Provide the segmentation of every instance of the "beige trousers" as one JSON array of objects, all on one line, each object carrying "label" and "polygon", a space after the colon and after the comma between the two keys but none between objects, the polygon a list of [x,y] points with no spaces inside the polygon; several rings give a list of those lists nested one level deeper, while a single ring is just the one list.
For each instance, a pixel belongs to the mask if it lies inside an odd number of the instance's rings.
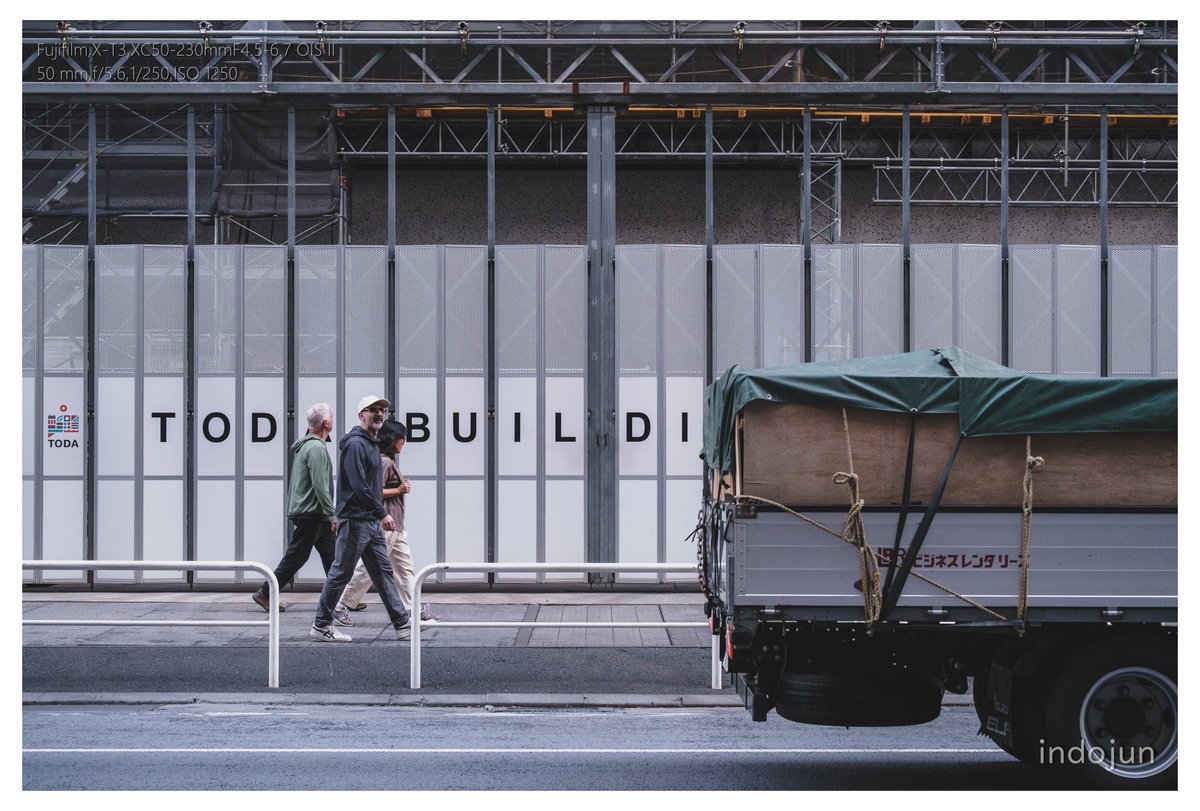
[{"label": "beige trousers", "polygon": [[[388,557],[392,568],[394,582],[405,610],[412,612],[412,590],[414,575],[413,563],[409,545],[407,541],[407,530],[385,532]],[[360,558],[357,564],[353,576],[341,595],[340,602],[349,608],[357,605],[372,586],[369,574]]]}]

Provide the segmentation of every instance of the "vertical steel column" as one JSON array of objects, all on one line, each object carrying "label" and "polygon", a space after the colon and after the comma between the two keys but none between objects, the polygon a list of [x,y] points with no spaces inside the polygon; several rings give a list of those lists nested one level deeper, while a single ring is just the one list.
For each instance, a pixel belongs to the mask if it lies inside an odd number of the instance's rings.
[{"label": "vertical steel column", "polygon": [[706,109],[705,124],[705,220],[706,274],[706,385],[714,380],[714,299],[713,261],[714,245],[714,187],[713,164],[713,110],[710,104]]},{"label": "vertical steel column", "polygon": [[1108,155],[1109,149],[1108,114],[1106,107],[1101,109],[1099,145],[1100,153],[1099,180],[1100,227],[1100,346],[1101,376],[1108,376],[1110,363],[1110,313],[1109,250],[1108,219],[1109,174]]},{"label": "vertical steel column", "polygon": [[387,269],[387,330],[386,347],[387,351],[386,364],[385,398],[391,403],[391,417],[396,418],[397,414],[396,405],[398,394],[396,338],[397,304],[396,300],[397,290],[395,251],[396,235],[396,162],[395,145],[396,131],[395,107],[389,104],[387,119]]},{"label": "vertical steel column", "polygon": [[[185,468],[184,520],[185,560],[195,560],[196,551],[197,465],[195,427],[196,387],[195,253],[196,241],[196,147],[194,106],[189,104],[187,108],[187,225],[186,270],[186,314],[185,403],[186,425],[184,440]],[[187,570],[187,582],[190,589],[194,584],[195,570]]]},{"label": "vertical steel column", "polygon": [[814,309],[812,293],[813,287],[811,209],[812,191],[812,108],[806,105],[803,112],[803,122],[802,126],[803,146],[801,207],[801,236],[803,247],[804,299],[805,303],[804,324],[804,361],[810,363],[813,359],[813,331],[812,326]]},{"label": "vertical steel column", "polygon": [[[85,399],[86,403],[85,466],[85,552],[87,560],[95,560],[97,551],[96,458],[95,416],[97,319],[96,309],[97,181],[97,126],[95,105],[88,105],[88,172],[87,195],[88,236],[86,265],[87,331]],[[95,571],[88,571],[86,575],[89,588],[95,588]],[[40,524],[44,516],[40,514],[35,518]],[[44,329],[44,322],[39,324],[39,329]]]},{"label": "vertical steel column", "polygon": [[[498,483],[497,474],[498,434],[496,422],[497,392],[496,277],[495,261],[496,233],[496,167],[495,162],[497,110],[489,105],[487,113],[487,325],[488,344],[486,408],[487,420],[487,441],[485,453],[486,562],[495,562],[497,553]],[[495,573],[487,572],[489,586],[494,583]]]},{"label": "vertical steel column", "polygon": [[1011,339],[1011,281],[1009,231],[1009,211],[1010,199],[1009,176],[1010,158],[1009,131],[1009,111],[1006,105],[1001,112],[1001,156],[1000,221],[1001,257],[1001,364],[1008,366],[1011,361],[1010,343]]},{"label": "vertical steel column", "polygon": [[[617,382],[616,356],[615,223],[615,109],[609,104],[588,107],[587,200],[588,236],[588,320],[587,409],[589,441],[587,451],[587,544],[587,561],[616,561],[617,477],[617,449],[616,404]],[[589,574],[589,582],[613,582],[613,573]]]},{"label": "vertical steel column", "polygon": [[[283,444],[284,466],[284,499],[283,510],[286,514],[286,501],[293,456],[290,450],[290,438],[295,432],[297,385],[296,375],[297,357],[297,341],[296,326],[297,322],[296,299],[297,286],[295,257],[296,241],[296,190],[295,107],[290,105],[287,109],[287,237],[286,270],[287,302],[287,378],[285,386],[285,423],[288,427]],[[266,62],[270,58],[264,54],[263,58]],[[340,408],[340,401],[334,408]]]},{"label": "vertical steel column", "polygon": [[903,283],[903,352],[911,351],[911,235],[910,231],[911,173],[910,110],[909,105],[904,105],[902,119],[902,231]]}]

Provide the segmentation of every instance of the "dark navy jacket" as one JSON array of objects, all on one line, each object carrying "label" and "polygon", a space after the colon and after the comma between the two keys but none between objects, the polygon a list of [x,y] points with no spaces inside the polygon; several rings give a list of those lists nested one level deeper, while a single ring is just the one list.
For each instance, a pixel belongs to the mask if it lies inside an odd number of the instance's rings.
[{"label": "dark navy jacket", "polygon": [[360,427],[355,427],[339,440],[339,468],[336,513],[338,520],[382,520],[387,514],[382,502],[382,477],[380,452],[375,439]]}]

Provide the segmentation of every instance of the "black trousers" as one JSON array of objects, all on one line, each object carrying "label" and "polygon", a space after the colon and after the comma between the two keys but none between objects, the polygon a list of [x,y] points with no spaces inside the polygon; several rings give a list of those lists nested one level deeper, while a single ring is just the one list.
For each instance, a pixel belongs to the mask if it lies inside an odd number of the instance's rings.
[{"label": "black trousers", "polygon": [[[287,550],[274,571],[280,590],[290,583],[296,574],[308,561],[314,548],[320,556],[323,568],[327,574],[334,560],[335,548],[335,536],[332,530],[330,520],[322,516],[292,516],[293,532]],[[265,581],[261,590],[266,591]]]}]

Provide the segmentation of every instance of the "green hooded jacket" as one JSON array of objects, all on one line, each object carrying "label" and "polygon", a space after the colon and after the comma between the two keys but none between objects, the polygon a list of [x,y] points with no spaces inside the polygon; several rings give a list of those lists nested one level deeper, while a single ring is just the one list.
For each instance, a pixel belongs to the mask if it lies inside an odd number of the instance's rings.
[{"label": "green hooded jacket", "polygon": [[292,466],[289,492],[288,513],[289,517],[321,515],[332,521],[334,517],[334,503],[332,495],[332,464],[324,442],[312,433],[307,433],[291,445],[290,449],[296,457]]}]

